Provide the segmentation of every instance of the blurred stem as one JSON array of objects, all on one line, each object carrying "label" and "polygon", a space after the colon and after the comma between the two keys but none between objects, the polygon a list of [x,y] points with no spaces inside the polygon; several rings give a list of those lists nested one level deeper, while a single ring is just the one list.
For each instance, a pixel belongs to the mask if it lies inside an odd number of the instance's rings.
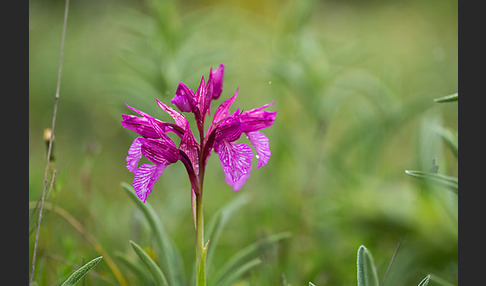
[{"label": "blurred stem", "polygon": [[197,225],[196,232],[196,257],[197,261],[196,268],[197,273],[196,284],[198,286],[206,286],[205,271],[205,255],[203,255],[204,247],[204,229],[203,208],[202,193],[196,195],[196,227]]}]

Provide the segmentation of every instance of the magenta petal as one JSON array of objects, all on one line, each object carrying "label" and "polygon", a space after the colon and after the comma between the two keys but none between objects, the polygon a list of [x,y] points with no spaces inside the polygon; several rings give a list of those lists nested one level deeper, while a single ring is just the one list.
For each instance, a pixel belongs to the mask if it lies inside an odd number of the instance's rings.
[{"label": "magenta petal", "polygon": [[213,72],[211,70],[212,86],[212,99],[215,100],[219,98],[222,92],[223,81],[224,73],[224,65],[220,64],[218,68]]},{"label": "magenta petal", "polygon": [[148,164],[143,164],[138,168],[133,181],[133,186],[135,190],[137,197],[145,203],[148,194],[152,192],[153,187],[155,183],[160,177],[165,169],[166,165],[160,164],[156,165]]},{"label": "magenta petal", "polygon": [[142,154],[148,159],[152,162],[156,164],[161,164],[168,165],[177,162],[179,157],[179,152],[175,145],[171,139],[165,140],[159,140],[148,138],[144,138],[140,140],[142,144],[141,149]]},{"label": "magenta petal", "polygon": [[126,167],[130,172],[135,173],[137,170],[139,161],[142,156],[141,145],[141,137],[137,137],[133,142],[128,151],[128,155],[129,154],[126,158],[127,163]]},{"label": "magenta petal", "polygon": [[235,100],[238,94],[238,89],[237,89],[234,95],[220,104],[215,113],[213,119],[213,124],[217,123],[228,116],[229,114],[229,109]]},{"label": "magenta petal", "polygon": [[215,150],[219,155],[219,156],[225,177],[226,182],[233,187],[234,191],[238,191],[245,182],[250,175],[253,153],[250,147],[246,144],[235,144],[227,141],[223,141],[218,145],[216,146]]},{"label": "magenta petal", "polygon": [[269,141],[267,137],[262,133],[257,131],[253,131],[255,132],[250,132],[246,133],[250,142],[251,142],[255,149],[256,149],[258,162],[257,168],[259,168],[267,164],[270,157],[271,153],[269,146]]},{"label": "magenta petal", "polygon": [[247,133],[260,130],[269,127],[274,123],[276,112],[271,112],[263,111],[262,109],[267,107],[273,104],[273,101],[272,103],[252,110],[243,112],[241,115],[241,120],[244,126],[243,131]]},{"label": "magenta petal", "polygon": [[174,105],[176,105],[179,110],[183,112],[194,112],[196,107],[196,102],[194,92],[190,89],[183,83],[181,82],[178,87],[176,91],[175,96],[171,101]]},{"label": "magenta petal", "polygon": [[160,107],[173,118],[176,124],[180,127],[185,130],[188,125],[188,122],[184,115],[170,107],[162,102],[158,100],[156,100],[159,106]]}]

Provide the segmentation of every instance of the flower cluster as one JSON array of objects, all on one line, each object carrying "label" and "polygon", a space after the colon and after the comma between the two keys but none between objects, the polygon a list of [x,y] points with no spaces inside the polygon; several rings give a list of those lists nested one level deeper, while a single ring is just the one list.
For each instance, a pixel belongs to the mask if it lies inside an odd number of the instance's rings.
[{"label": "flower cluster", "polygon": [[[178,108],[180,112],[157,100],[159,107],[173,118],[175,123],[161,121],[145,113],[127,105],[125,105],[140,116],[122,114],[122,126],[139,134],[130,147],[126,159],[128,170],[134,174],[133,186],[139,199],[145,202],[155,183],[160,177],[168,165],[181,161],[186,168],[191,184],[193,195],[202,194],[202,182],[207,161],[213,149],[219,156],[226,181],[236,192],[240,189],[250,175],[253,155],[252,149],[246,143],[235,143],[244,132],[255,149],[259,168],[267,163],[271,154],[267,137],[259,131],[272,125],[277,112],[269,112],[263,110],[275,102],[247,111],[242,111],[238,109],[232,113],[228,111],[237,97],[238,91],[231,97],[222,103],[215,112],[209,129],[205,132],[204,127],[206,116],[210,115],[211,101],[219,98],[222,92],[224,72],[224,66],[222,63],[215,71],[211,68],[207,83],[203,77],[195,93],[183,83],[180,83],[171,102]],[[193,113],[199,134],[198,142],[192,132],[188,121],[181,112]],[[171,131],[179,136],[180,142],[179,146],[166,134]],[[139,166],[139,162],[142,156],[149,160],[152,164],[146,163]]]}]

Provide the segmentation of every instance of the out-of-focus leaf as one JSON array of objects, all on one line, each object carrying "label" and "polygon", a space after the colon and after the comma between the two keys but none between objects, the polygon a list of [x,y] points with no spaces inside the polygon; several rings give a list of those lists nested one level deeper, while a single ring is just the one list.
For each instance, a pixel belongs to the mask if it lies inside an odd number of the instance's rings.
[{"label": "out-of-focus leaf", "polygon": [[169,285],[165,276],[163,272],[157,264],[151,259],[149,255],[145,253],[141,247],[133,241],[129,241],[132,248],[147,267],[154,278],[156,285],[168,286]]},{"label": "out-of-focus leaf", "polygon": [[371,254],[364,245],[361,245],[358,250],[357,257],[357,274],[358,286],[379,286],[378,278],[373,258]]},{"label": "out-of-focus leaf", "polygon": [[160,257],[164,257],[161,262],[162,268],[167,274],[171,285],[185,285],[184,279],[185,279],[183,271],[184,269],[181,256],[172,240],[163,227],[163,226],[157,215],[149,203],[144,203],[138,199],[132,186],[131,186],[123,182],[121,184],[123,189],[140,209],[141,209],[147,220],[155,236],[155,240],[157,244]]},{"label": "out-of-focus leaf", "polygon": [[261,263],[261,260],[258,258],[254,258],[237,268],[226,276],[224,279],[217,283],[217,286],[228,286],[233,285],[233,283],[245,273],[252,268],[257,265]]},{"label": "out-of-focus leaf", "polygon": [[[223,265],[217,273],[212,277],[216,277],[212,280],[217,282],[213,284],[220,285],[223,281],[228,281],[228,277],[233,277],[236,269],[241,269],[240,265],[247,265],[248,263],[244,264],[247,260],[253,257],[258,254],[258,252],[271,245],[283,239],[289,238],[292,235],[288,232],[283,232],[269,236],[251,244],[245,248],[235,254],[228,262]],[[257,260],[253,259],[253,264]]]},{"label": "out-of-focus leaf", "polygon": [[68,277],[68,279],[60,286],[69,286],[74,285],[88,272],[95,266],[100,262],[103,257],[101,256],[90,261],[81,267]]},{"label": "out-of-focus leaf", "polygon": [[222,230],[233,214],[240,208],[249,201],[247,195],[243,194],[237,197],[229,203],[222,207],[213,217],[209,222],[207,227],[207,231],[205,233],[205,240],[211,240],[211,247],[208,251],[207,257],[206,268],[209,272],[209,266],[210,268],[212,258],[218,242]]},{"label": "out-of-focus leaf", "polygon": [[309,286],[316,286],[311,282],[309,282]]},{"label": "out-of-focus leaf", "polygon": [[419,286],[427,286],[429,284],[430,278],[430,274],[426,276],[418,285]]},{"label": "out-of-focus leaf", "polygon": [[140,278],[140,281],[142,285],[151,285],[152,281],[151,279],[147,279],[150,277],[150,273],[148,272],[146,267],[142,266],[144,265],[138,262],[140,261],[134,261],[128,257],[129,256],[123,253],[119,252],[115,253],[115,257],[117,257],[126,267],[127,268]]},{"label": "out-of-focus leaf", "polygon": [[435,102],[439,102],[440,103],[445,102],[449,102],[458,101],[458,93],[454,93],[456,94],[453,94],[438,98],[434,99]]},{"label": "out-of-focus leaf", "polygon": [[449,129],[443,128],[437,128],[436,132],[437,132],[453,152],[456,157],[458,157],[458,138],[457,133],[455,133]]},{"label": "out-of-focus leaf", "polygon": [[427,172],[412,170],[405,170],[405,173],[413,177],[420,178],[418,179],[430,180],[430,181],[438,184],[447,188],[451,190],[457,194],[458,192],[458,179],[454,177],[449,176],[440,174],[436,174]]}]

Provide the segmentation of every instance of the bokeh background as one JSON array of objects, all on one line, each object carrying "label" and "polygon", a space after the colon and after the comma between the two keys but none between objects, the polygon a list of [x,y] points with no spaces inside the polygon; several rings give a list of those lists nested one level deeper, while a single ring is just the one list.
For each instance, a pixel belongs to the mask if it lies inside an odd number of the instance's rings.
[{"label": "bokeh background", "polygon": [[[226,64],[222,98],[213,103],[213,109],[240,88],[233,110],[237,107],[247,110],[276,100],[269,110],[278,112],[275,124],[263,132],[269,137],[272,154],[268,165],[260,169],[255,168],[244,186],[237,194],[227,185],[216,154],[210,158],[206,172],[204,205],[206,220],[237,196],[248,196],[248,203],[233,216],[221,235],[213,263],[220,265],[243,247],[266,235],[287,231],[293,235],[262,254],[263,263],[249,272],[238,285],[282,285],[282,279],[293,285],[356,285],[356,252],[361,244],[372,252],[381,280],[401,237],[402,243],[385,285],[416,285],[425,275],[432,273],[452,283],[457,284],[457,195],[441,187],[406,176],[405,169],[429,171],[436,159],[440,174],[457,176],[457,159],[436,132],[442,127],[457,132],[457,103],[436,103],[432,99],[458,92],[458,2],[449,0],[363,1],[256,1],[252,0],[82,1],[70,0],[60,95],[56,125],[53,168],[57,171],[55,186],[47,201],[62,208],[79,221],[110,255],[122,253],[135,257],[128,240],[134,240],[149,251],[153,246],[149,227],[119,184],[134,179],[124,166],[127,151],[136,134],[121,127],[121,114],[131,114],[125,103],[163,120],[171,120],[156,104],[156,99],[169,102],[181,80],[195,91],[202,75],[207,77],[210,67]],[[46,151],[42,132],[51,126],[65,1],[30,0],[29,5],[29,201],[36,202],[42,193]],[[75,268],[100,255],[83,236],[58,215],[46,211],[42,222],[35,280],[41,285],[53,285],[62,282]],[[169,166],[147,199],[154,208],[182,254],[187,274],[191,273],[195,253],[190,201],[190,186],[182,163]],[[106,263],[102,262],[83,279],[83,285],[118,285]],[[141,285],[137,277],[114,258],[130,285]],[[36,231],[29,235],[29,270]],[[37,220],[36,213],[28,223],[32,230]]]}]

